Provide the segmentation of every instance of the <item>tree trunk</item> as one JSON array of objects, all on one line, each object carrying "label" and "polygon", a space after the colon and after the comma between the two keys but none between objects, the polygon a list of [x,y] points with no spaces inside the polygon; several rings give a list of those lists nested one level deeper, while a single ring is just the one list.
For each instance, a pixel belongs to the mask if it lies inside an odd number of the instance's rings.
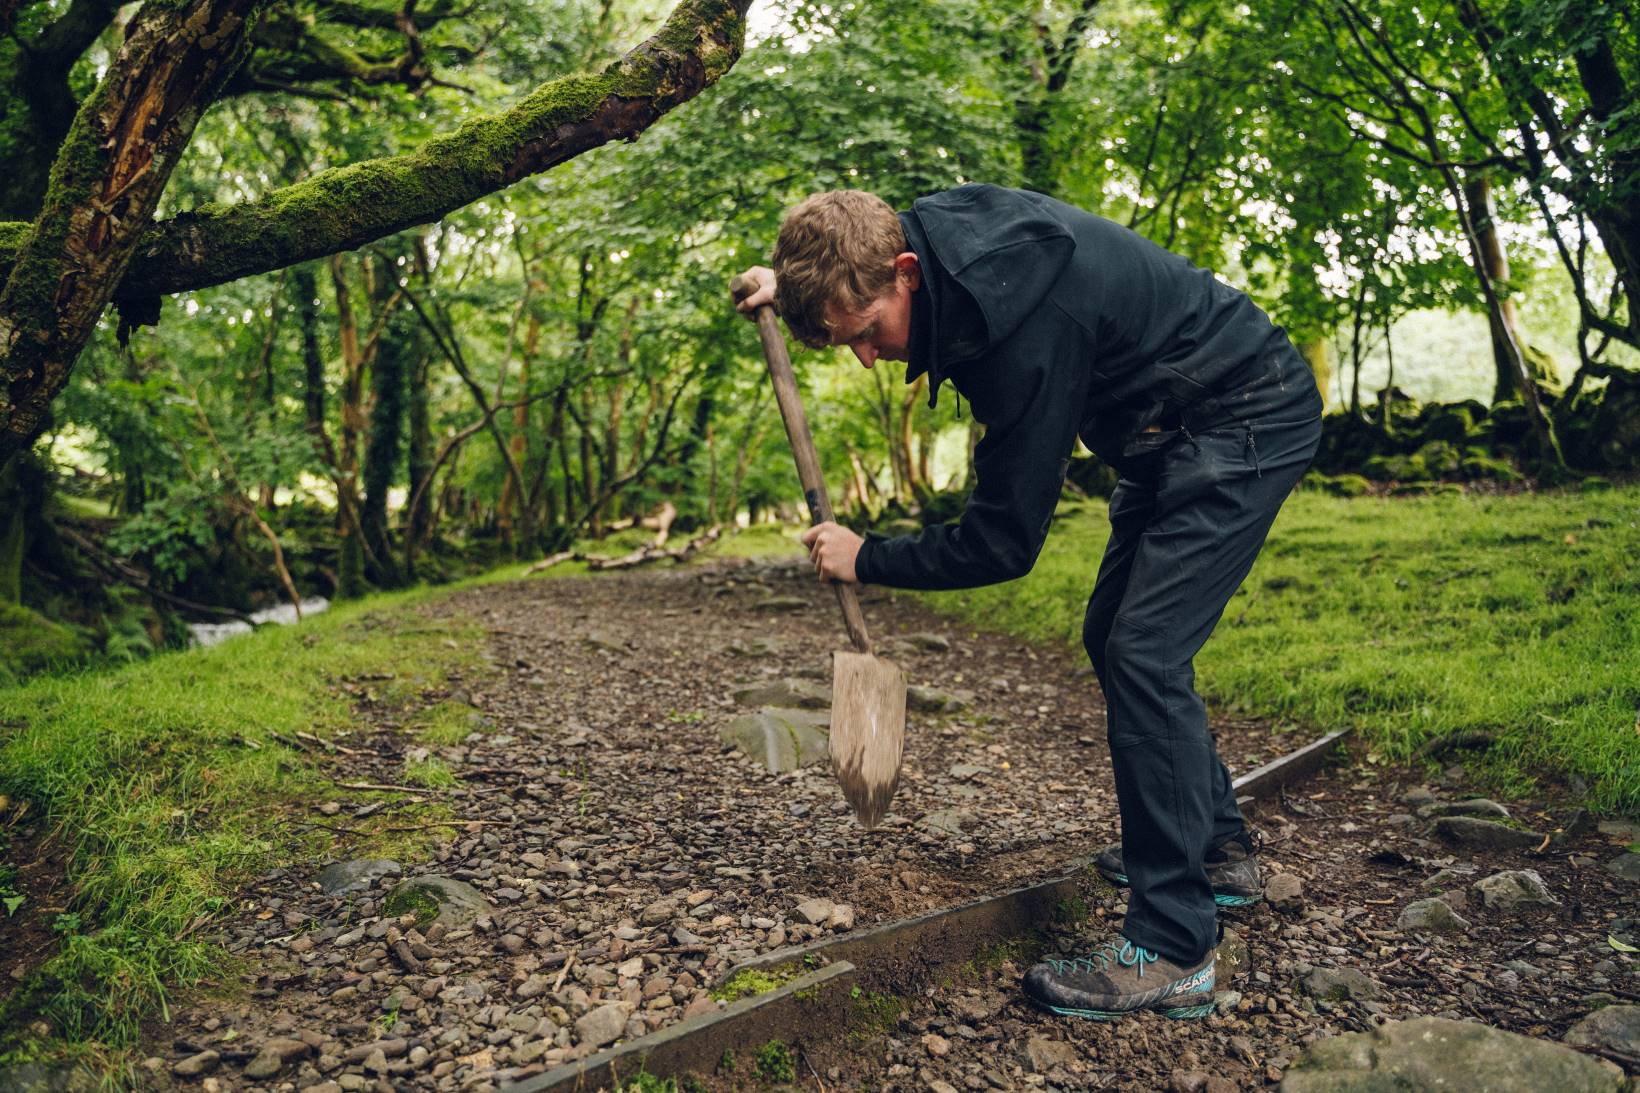
[{"label": "tree trunk", "polygon": [[[408,438],[406,480],[410,489],[415,490],[431,472],[431,465],[435,455],[430,416],[430,380],[434,355],[429,352],[425,335],[417,325],[408,377]],[[431,521],[431,505],[420,504],[411,513],[404,533],[408,541],[421,541],[428,535]],[[406,580],[414,580],[414,572],[406,572]],[[413,558],[413,552],[406,551],[406,558]]]},{"label": "tree trunk", "polygon": [[31,220],[40,212],[55,154],[71,128],[78,106],[69,78],[76,62],[116,18],[122,0],[83,0],[67,5],[54,5],[60,14],[31,33],[15,26],[10,16],[18,5],[15,0],[0,0],[0,73],[8,74],[0,88],[0,102],[7,104],[0,116],[0,161],[6,162],[6,170],[0,173],[0,219]]},{"label": "tree trunk", "polygon": [[[1480,253],[1479,260],[1496,291],[1488,306],[1488,321],[1492,344],[1495,370],[1493,402],[1503,402],[1521,395],[1521,371],[1514,358],[1517,346],[1521,353],[1527,353],[1527,340],[1521,327],[1514,299],[1501,293],[1510,279],[1510,265],[1496,226],[1496,211],[1489,179],[1483,175],[1472,175],[1464,181],[1464,194],[1473,222]],[[1534,377],[1541,380],[1540,368],[1531,367]]]},{"label": "tree trunk", "polygon": [[264,0],[195,0],[191,3],[147,3],[138,11],[104,79],[80,109],[58,153],[41,211],[17,245],[0,298],[0,458],[31,443],[44,429],[51,401],[66,383],[70,369],[122,279],[169,178],[206,106],[246,52],[249,32]]},{"label": "tree trunk", "polygon": [[[625,386],[622,379],[616,378],[611,382],[606,401],[607,417],[604,426],[605,439],[601,472],[601,482],[613,482],[620,474],[619,462],[620,454],[621,421]],[[619,495],[610,498],[602,507],[601,519],[606,523],[612,523],[620,518]]]},{"label": "tree trunk", "polygon": [[916,427],[915,406],[926,391],[927,379],[925,374],[920,376],[907,388],[900,401],[898,409],[898,427],[896,439],[900,464],[903,470],[908,500],[918,498],[926,489],[926,484],[919,476],[919,469],[914,453],[914,439]]},{"label": "tree trunk", "polygon": [[1465,189],[1454,168],[1444,167],[1441,172],[1449,195],[1454,201],[1469,249],[1471,265],[1477,275],[1490,316],[1497,318],[1496,329],[1501,333],[1503,346],[1520,381],[1519,388],[1540,447],[1540,455],[1546,468],[1565,469],[1565,460],[1553,427],[1542,406],[1536,382],[1522,347],[1509,324],[1501,321],[1502,301],[1489,271],[1478,232],[1475,213],[1466,199]]},{"label": "tree trunk", "polygon": [[1308,364],[1321,394],[1325,406],[1328,386],[1332,373],[1330,350],[1330,343],[1326,337],[1320,335],[1302,340],[1295,346]]},{"label": "tree trunk", "polygon": [[[528,438],[529,403],[524,400],[529,396],[531,365],[539,346],[540,326],[539,315],[532,310],[528,318],[519,375],[519,401],[513,413],[513,430],[509,440],[509,448],[514,463],[522,470],[526,461]],[[521,496],[512,476],[508,475],[504,480],[497,510],[499,525],[504,529],[504,537],[510,538],[515,506],[529,504],[528,498]],[[525,549],[532,549],[529,545],[525,543]]]},{"label": "tree trunk", "polygon": [[[142,511],[148,498],[145,469],[146,460],[139,451],[133,451],[129,445],[118,445],[117,464],[121,480],[120,511],[128,516]],[[134,385],[142,383],[143,367],[131,347],[127,346],[122,354],[125,367],[125,378]]]},{"label": "tree trunk", "polygon": [[[398,466],[406,406],[407,373],[411,364],[417,332],[415,316],[406,308],[394,303],[381,334],[371,370],[372,403],[369,421],[369,436],[362,473],[364,492],[361,519],[365,541],[374,556],[375,566],[371,575],[376,585],[390,587],[401,582],[387,534],[387,499]],[[392,280],[390,268],[378,277],[378,292],[390,295]]]},{"label": "tree trunk", "polygon": [[[591,404],[591,389],[583,386],[581,402],[582,415],[578,425],[582,499],[584,505],[590,505],[596,493],[595,484],[597,465],[593,452]],[[594,538],[601,538],[603,531],[599,508],[592,508],[588,522],[589,533]]]},{"label": "tree trunk", "polygon": [[293,268],[293,291],[297,298],[304,370],[304,416],[306,431],[315,438],[323,437],[325,429],[325,408],[326,400],[323,356],[319,337],[317,280],[313,264],[307,263]]}]

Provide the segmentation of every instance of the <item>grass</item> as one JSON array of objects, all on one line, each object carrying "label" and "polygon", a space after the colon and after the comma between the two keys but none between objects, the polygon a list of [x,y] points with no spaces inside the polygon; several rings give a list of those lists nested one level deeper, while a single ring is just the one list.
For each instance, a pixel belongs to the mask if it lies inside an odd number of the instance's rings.
[{"label": "grass", "polygon": [[[1529,793],[1545,775],[1571,783],[1596,811],[1640,814],[1640,494],[1633,484],[1604,491],[1345,499],[1300,489],[1287,503],[1262,555],[1196,662],[1198,687],[1219,712],[1272,718],[1279,728],[1321,730],[1355,726],[1372,760],[1408,761],[1440,754],[1440,739],[1474,732],[1491,742],[1472,763],[1500,792]],[[1065,506],[1033,572],[1017,583],[927,596],[932,605],[967,620],[1079,651],[1083,612],[1108,532],[1105,507],[1097,502]]]},{"label": "grass", "polygon": [[[0,691],[0,794],[26,803],[62,843],[75,896],[50,922],[61,936],[59,949],[0,1009],[0,1061],[83,1057],[105,1073],[125,1065],[121,1050],[134,1044],[141,1019],[166,1012],[167,999],[178,986],[234,984],[234,964],[209,937],[209,924],[235,910],[234,894],[244,879],[274,863],[322,859],[335,845],[329,832],[293,835],[290,818],[316,805],[331,789],[311,756],[281,744],[302,730],[324,738],[350,725],[349,696],[333,684],[362,677],[377,703],[400,706],[441,683],[447,670],[474,666],[481,631],[461,622],[429,627],[404,612],[439,592],[417,590],[335,608],[296,627],[272,627],[208,648],[168,654],[115,670],[43,677]],[[395,836],[384,829],[447,818],[444,805],[420,801],[370,821],[349,821],[370,834],[349,851],[379,855],[416,854],[437,831]],[[433,787],[454,781],[444,766],[430,761],[407,770],[407,779]]]}]

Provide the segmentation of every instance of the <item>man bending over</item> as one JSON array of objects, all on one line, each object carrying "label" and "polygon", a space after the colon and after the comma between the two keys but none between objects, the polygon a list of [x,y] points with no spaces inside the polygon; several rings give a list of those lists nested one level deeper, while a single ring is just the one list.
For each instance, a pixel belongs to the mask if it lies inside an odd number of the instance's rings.
[{"label": "man bending over", "polygon": [[977,483],[958,522],[899,537],[864,539],[834,523],[817,524],[802,536],[821,579],[920,589],[965,588],[1014,579],[1029,572],[1044,542],[1077,437],[1121,475],[1109,507],[1111,533],[1086,610],[1083,640],[1104,692],[1123,840],[1097,860],[1103,874],[1132,888],[1121,932],[1088,955],[1033,966],[1023,982],[1030,999],[1057,1013],[1108,1019],[1151,1007],[1173,1017],[1204,1016],[1212,1007],[1217,906],[1252,903],[1261,893],[1254,849],[1193,683],[1192,661],[1255,560],[1280,506],[1306,469],[1319,443],[1322,402],[1309,368],[1287,338],[1244,294],[1112,221],[1032,192],[970,184],[918,200],[901,214],[870,193],[844,190],[814,195],[789,211],[780,228],[772,265],[747,271],[760,287],[738,305],[746,312],[772,302],[796,338],[810,346],[847,345],[867,369],[880,359],[907,361],[906,382],[927,373],[931,407],[948,379],[986,431],[974,454]]}]

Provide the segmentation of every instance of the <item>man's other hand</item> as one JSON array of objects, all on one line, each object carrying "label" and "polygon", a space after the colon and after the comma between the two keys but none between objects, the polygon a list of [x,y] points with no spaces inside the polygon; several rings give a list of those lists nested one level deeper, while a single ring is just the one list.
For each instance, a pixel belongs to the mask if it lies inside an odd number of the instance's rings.
[{"label": "man's other hand", "polygon": [[860,536],[836,523],[827,521],[805,530],[800,537],[801,542],[809,548],[810,557],[822,582],[838,581],[853,584],[858,583],[855,567],[855,561],[863,541]]},{"label": "man's other hand", "polygon": [[756,290],[735,303],[737,310],[749,318],[753,318],[756,308],[763,305],[773,305],[775,292],[776,280],[774,271],[768,267],[754,266],[745,271],[741,276],[758,284]]}]

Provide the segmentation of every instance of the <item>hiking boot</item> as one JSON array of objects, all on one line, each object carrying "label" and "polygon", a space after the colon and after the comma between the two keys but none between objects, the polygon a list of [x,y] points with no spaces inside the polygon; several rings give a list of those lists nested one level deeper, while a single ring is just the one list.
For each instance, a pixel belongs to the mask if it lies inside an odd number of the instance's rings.
[{"label": "hiking boot", "polygon": [[[1204,863],[1214,895],[1215,904],[1224,907],[1240,907],[1254,904],[1262,898],[1262,884],[1257,862],[1257,845],[1249,831],[1208,852]],[[1124,866],[1121,843],[1105,847],[1095,858],[1095,867],[1107,879],[1118,886],[1128,886],[1130,882]]]},{"label": "hiking boot", "polygon": [[1210,951],[1202,960],[1191,966],[1180,966],[1119,936],[1088,956],[1065,959],[1049,959],[1029,969],[1022,985],[1029,1000],[1052,1013],[1110,1021],[1146,1009],[1155,1009],[1171,1019],[1205,1017],[1214,1010],[1214,951]]}]

